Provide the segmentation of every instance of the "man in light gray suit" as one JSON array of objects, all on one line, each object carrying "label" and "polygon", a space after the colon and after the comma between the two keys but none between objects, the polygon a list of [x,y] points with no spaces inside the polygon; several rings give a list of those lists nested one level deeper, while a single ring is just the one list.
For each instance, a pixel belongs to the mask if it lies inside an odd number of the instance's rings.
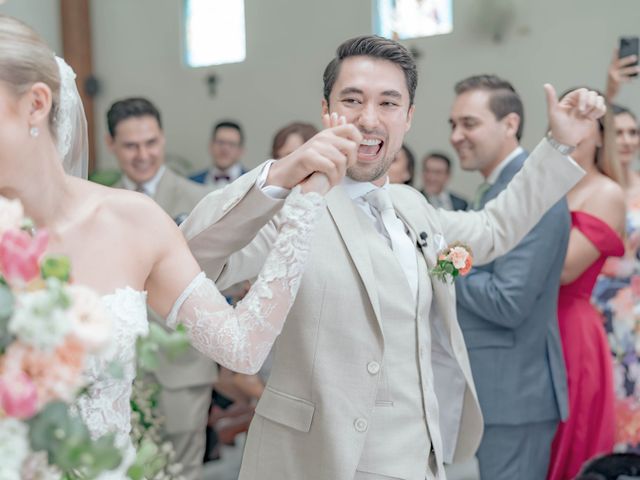
[{"label": "man in light gray suit", "polygon": [[[129,98],[114,103],[107,114],[108,132],[106,139],[110,151],[116,156],[123,173],[118,183],[114,187],[135,190],[150,196],[179,224],[210,190],[180,176],[165,166],[165,139],[162,129],[160,113],[152,103],[143,98]],[[186,352],[173,359],[168,358],[160,352],[158,366],[152,377],[161,385],[159,409],[164,418],[165,439],[173,444],[176,454],[176,460],[184,466],[183,475],[189,480],[199,480],[204,456],[208,408],[211,400],[212,385],[216,378],[217,370],[216,363],[190,347]],[[164,320],[149,309],[149,319],[164,327]]]},{"label": "man in light gray suit", "polygon": [[429,274],[437,262],[439,239],[460,240],[472,246],[477,263],[486,263],[516,245],[544,213],[580,179],[584,172],[562,152],[567,145],[575,145],[586,135],[589,118],[603,114],[603,100],[585,90],[573,92],[569,100],[558,103],[551,86],[546,87],[552,138],[542,141],[510,188],[479,212],[451,212],[432,208],[418,191],[405,185],[388,185],[386,172],[412,123],[418,69],[408,50],[396,42],[371,35],[345,41],[325,70],[323,114],[342,115],[348,124],[325,129],[287,157],[260,166],[225,188],[206,196],[181,227],[201,267],[223,287],[257,274],[280,226],[277,212],[289,190],[317,171],[336,176],[348,162],[347,177],[326,195],[327,209],[320,220],[297,297],[274,349],[273,369],[249,431],[240,479],[326,480],[445,479],[444,463],[472,457],[479,443],[483,424],[464,343],[455,312],[455,291],[453,285]]},{"label": "man in light gray suit", "polygon": [[[557,320],[557,304],[559,283],[569,239],[570,216],[566,202],[563,198],[551,208],[525,238],[510,252],[491,263],[474,268],[468,276],[459,279],[456,283],[458,317],[469,353],[470,362],[485,423],[484,434],[477,454],[482,480],[540,480],[546,476],[552,440],[559,421],[567,416],[567,386]],[[479,210],[501,193],[523,167],[528,155],[519,145],[523,127],[524,115],[522,101],[510,83],[493,75],[480,75],[461,80],[455,87],[456,96],[451,113],[451,143],[458,153],[462,169],[481,172],[485,180],[474,200],[473,209]]]}]

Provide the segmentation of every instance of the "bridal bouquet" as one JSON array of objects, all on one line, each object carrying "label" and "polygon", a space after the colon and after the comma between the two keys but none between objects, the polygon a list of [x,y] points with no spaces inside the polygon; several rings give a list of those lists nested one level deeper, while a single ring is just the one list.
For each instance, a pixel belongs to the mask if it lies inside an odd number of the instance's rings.
[{"label": "bridal bouquet", "polygon": [[48,240],[47,231],[35,231],[29,221],[24,218],[22,206],[19,201],[10,201],[0,197],[0,459],[0,479],[59,478],[94,478],[102,472],[116,468],[122,460],[121,452],[114,445],[114,438],[109,435],[93,440],[86,426],[72,405],[87,386],[83,375],[88,357],[107,347],[111,339],[111,324],[98,296],[88,288],[70,283],[71,275],[69,258],[44,255]]}]

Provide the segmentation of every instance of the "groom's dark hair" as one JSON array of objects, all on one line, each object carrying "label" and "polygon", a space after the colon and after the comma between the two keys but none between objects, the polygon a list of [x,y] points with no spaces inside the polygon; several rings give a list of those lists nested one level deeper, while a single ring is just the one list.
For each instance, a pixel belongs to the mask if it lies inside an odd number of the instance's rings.
[{"label": "groom's dark hair", "polygon": [[117,124],[129,118],[134,117],[153,116],[157,121],[159,126],[162,130],[161,116],[157,108],[148,99],[140,97],[133,97],[117,101],[113,103],[107,113],[107,118],[108,130],[112,138],[114,138]]},{"label": "groom's dark hair", "polygon": [[336,55],[326,67],[323,75],[325,100],[329,103],[329,97],[339,73],[341,64],[344,59],[355,56],[362,56],[389,61],[397,65],[403,70],[410,99],[410,105],[414,105],[414,100],[418,77],[416,65],[411,53],[402,45],[395,41],[375,35],[367,35],[353,38],[342,43],[336,51]]}]

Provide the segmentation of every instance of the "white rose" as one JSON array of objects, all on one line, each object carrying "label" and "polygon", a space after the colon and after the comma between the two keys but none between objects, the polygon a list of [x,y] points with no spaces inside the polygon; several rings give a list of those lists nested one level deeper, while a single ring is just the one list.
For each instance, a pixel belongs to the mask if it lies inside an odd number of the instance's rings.
[{"label": "white rose", "polygon": [[0,457],[2,460],[0,463],[0,480],[20,480],[21,476],[20,473],[23,461],[27,456],[29,452],[28,429],[24,423],[14,418],[0,419]]},{"label": "white rose", "polygon": [[104,348],[108,345],[111,338],[112,330],[112,323],[111,318],[106,311],[99,296],[92,290],[86,287],[78,285],[73,285],[68,287],[68,291],[72,299],[71,313],[73,320],[72,334],[79,339],[88,350],[94,352]]},{"label": "white rose", "polygon": [[0,196],[0,236],[1,238],[5,231],[13,229],[18,229],[21,227],[24,216],[23,206],[19,200],[10,200]]},{"label": "white rose", "polygon": [[34,292],[24,293],[17,296],[16,308],[13,317],[9,320],[8,330],[26,344],[31,345],[40,350],[52,350],[62,344],[67,334],[72,327],[72,321],[69,312],[56,305],[51,293],[47,290],[39,290]]},{"label": "white rose", "polygon": [[467,260],[469,254],[465,248],[457,246],[457,247],[452,248],[448,255],[449,258],[452,262],[455,268],[459,270],[465,267]]}]

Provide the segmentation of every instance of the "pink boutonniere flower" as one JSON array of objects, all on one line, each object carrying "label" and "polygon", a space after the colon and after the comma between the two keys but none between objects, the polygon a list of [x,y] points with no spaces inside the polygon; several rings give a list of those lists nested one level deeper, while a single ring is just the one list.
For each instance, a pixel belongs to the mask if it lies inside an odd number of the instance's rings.
[{"label": "pink boutonniere flower", "polygon": [[469,247],[461,243],[457,242],[450,245],[439,253],[437,264],[429,273],[445,283],[449,278],[452,283],[456,276],[463,276],[469,273],[472,267],[473,261],[472,251]]}]

